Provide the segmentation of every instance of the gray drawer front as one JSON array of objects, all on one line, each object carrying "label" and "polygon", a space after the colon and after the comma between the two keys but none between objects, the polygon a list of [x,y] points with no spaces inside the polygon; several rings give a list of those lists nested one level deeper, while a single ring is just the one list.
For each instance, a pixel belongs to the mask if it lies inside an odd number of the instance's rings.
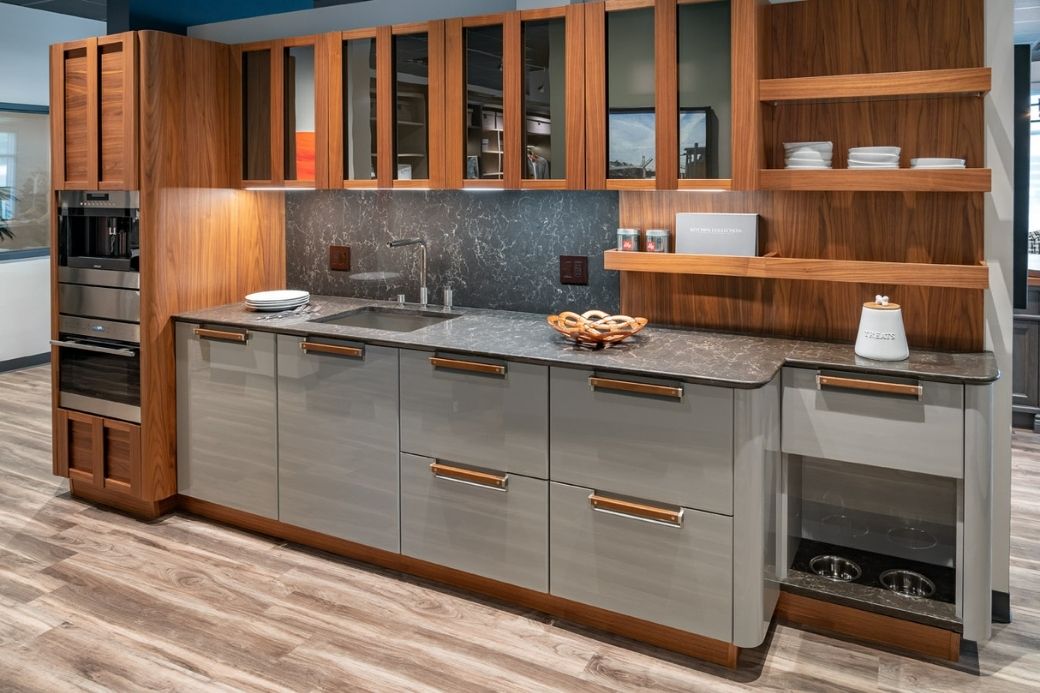
[{"label": "gray drawer front", "polygon": [[304,338],[278,335],[279,519],[284,522],[388,551],[399,551],[398,353],[396,349],[350,344],[364,349],[364,358],[305,352],[299,348]]},{"label": "gray drawer front", "polygon": [[[963,478],[963,388],[955,383],[921,382],[923,389],[921,399],[868,392],[816,387],[817,370],[793,368],[785,368],[783,374],[782,450],[790,453],[957,478]],[[847,377],[870,380],[872,376],[849,373]]]},{"label": "gray drawer front", "polygon": [[[411,350],[401,350],[401,447],[403,451],[458,463],[497,469],[538,478],[546,478],[548,474],[548,376],[546,367],[512,362],[506,364],[506,374],[502,376],[434,368],[428,360],[434,353]],[[452,358],[475,360],[471,357],[440,354]]]},{"label": "gray drawer front", "polygon": [[511,474],[505,491],[439,478],[430,471],[431,459],[402,453],[401,460],[402,505],[401,510],[401,550],[405,555],[534,590],[548,592],[548,490],[546,481]]},{"label": "gray drawer front", "polygon": [[682,527],[670,526],[594,510],[589,501],[590,489],[550,482],[550,537],[551,575],[550,592],[557,596],[729,642],[732,636],[732,518],[685,509]]},{"label": "gray drawer front", "polygon": [[275,356],[275,334],[251,332],[247,343],[238,343],[201,339],[193,334],[194,325],[178,323],[176,331],[178,422],[178,489],[181,494],[274,519],[278,518],[277,479],[277,434]]},{"label": "gray drawer front", "polygon": [[[557,481],[725,514],[732,514],[733,396],[731,389],[684,384],[681,400],[589,388],[590,371],[552,367],[550,397],[551,479]],[[598,372],[599,377],[616,378],[608,373]],[[627,375],[616,379],[631,380]]]}]

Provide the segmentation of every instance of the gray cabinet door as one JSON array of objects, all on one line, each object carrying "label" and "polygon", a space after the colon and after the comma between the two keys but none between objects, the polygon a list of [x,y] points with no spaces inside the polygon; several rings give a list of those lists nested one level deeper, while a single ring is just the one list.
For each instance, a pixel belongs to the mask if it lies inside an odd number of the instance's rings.
[{"label": "gray cabinet door", "polygon": [[1040,322],[1029,320],[1015,320],[1013,327],[1012,402],[1015,406],[1040,407]]},{"label": "gray cabinet door", "polygon": [[430,360],[434,353],[401,349],[401,451],[454,462],[497,469],[538,478],[546,478],[548,471],[548,369],[543,366],[444,354],[435,355],[463,363],[491,363],[505,368],[504,374],[483,373],[448,367],[435,367]]},{"label": "gray cabinet door", "polygon": [[227,341],[218,337],[204,338],[195,334],[196,325],[180,323],[176,326],[177,393],[178,489],[180,494],[277,520],[277,436],[275,334],[219,327],[212,330],[218,335],[246,334],[246,341]]},{"label": "gray cabinet door", "polygon": [[732,638],[733,583],[732,566],[732,518],[683,508],[681,527],[595,509],[590,501],[591,489],[550,482],[550,592],[557,596],[729,642]]},{"label": "gray cabinet door", "polygon": [[[388,551],[399,551],[398,351],[392,348],[278,335],[279,519],[284,522]],[[303,343],[334,347],[331,351],[301,350]],[[346,346],[346,354],[331,353]]]},{"label": "gray cabinet door", "polygon": [[518,475],[493,472],[486,476],[506,478],[503,489],[469,481],[446,472],[438,476],[431,467],[435,460],[408,454],[401,454],[402,509],[401,550],[405,555],[519,586],[544,592],[548,591],[548,482]]},{"label": "gray cabinet door", "polygon": [[[550,406],[551,480],[732,515],[733,433],[733,396],[732,389],[655,381],[575,369],[551,368]],[[650,382],[683,390],[680,399],[591,387],[590,379],[593,375],[623,382]]]}]

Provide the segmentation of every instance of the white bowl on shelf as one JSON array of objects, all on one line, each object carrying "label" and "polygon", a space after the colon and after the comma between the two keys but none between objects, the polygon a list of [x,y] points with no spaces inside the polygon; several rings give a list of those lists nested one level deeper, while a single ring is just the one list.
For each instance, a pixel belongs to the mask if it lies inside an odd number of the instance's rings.
[{"label": "white bowl on shelf", "polygon": [[817,153],[810,154],[798,153],[785,156],[785,161],[794,162],[816,163],[823,162],[830,162],[834,158],[830,155],[821,155]]},{"label": "white bowl on shelf", "polygon": [[850,150],[848,156],[849,160],[855,160],[862,163],[888,163],[899,160],[899,154],[867,152]]},{"label": "white bowl on shelf", "polygon": [[912,168],[965,168],[966,160],[954,158],[939,158],[934,157],[930,158],[915,158],[910,161]]},{"label": "white bowl on shelf", "polygon": [[873,155],[878,154],[898,156],[901,152],[901,147],[895,146],[868,146],[866,147],[857,147],[849,148],[848,153],[850,157],[861,154],[868,155]]},{"label": "white bowl on shelf", "polygon": [[820,141],[822,142],[802,142],[784,143],[784,148],[789,151],[793,150],[804,149],[822,151],[831,151],[833,148],[833,143],[828,141],[826,142]]},{"label": "white bowl on shelf", "polygon": [[848,159],[848,165],[856,165],[868,167],[873,166],[877,166],[881,167],[886,166],[899,166],[900,162],[898,158],[894,158],[886,160],[877,161],[863,160],[856,158],[852,158]]}]

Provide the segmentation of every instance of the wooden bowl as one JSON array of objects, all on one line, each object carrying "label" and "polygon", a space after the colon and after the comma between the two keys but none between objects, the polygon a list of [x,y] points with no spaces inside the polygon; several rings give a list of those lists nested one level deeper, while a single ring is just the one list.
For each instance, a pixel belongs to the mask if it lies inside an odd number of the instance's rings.
[{"label": "wooden bowl", "polygon": [[610,344],[618,343],[642,330],[648,322],[646,318],[636,318],[620,315],[610,315],[600,310],[590,310],[581,315],[571,312],[564,312],[558,315],[551,315],[546,319],[551,327],[569,339],[579,344],[601,347]]}]

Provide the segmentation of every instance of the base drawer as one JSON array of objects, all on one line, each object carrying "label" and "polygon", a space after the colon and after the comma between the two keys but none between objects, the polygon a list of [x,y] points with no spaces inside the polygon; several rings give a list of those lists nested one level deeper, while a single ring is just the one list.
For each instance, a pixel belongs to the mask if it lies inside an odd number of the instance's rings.
[{"label": "base drawer", "polygon": [[401,454],[401,551],[405,555],[534,590],[548,592],[548,553],[547,482],[513,474],[483,472],[415,455]]},{"label": "base drawer", "polygon": [[732,638],[732,518],[674,506],[661,506],[662,511],[682,511],[681,526],[668,525],[668,519],[645,519],[602,505],[598,510],[589,499],[595,493],[591,489],[550,482],[550,539],[551,573],[550,592],[557,596],[729,642]]}]

